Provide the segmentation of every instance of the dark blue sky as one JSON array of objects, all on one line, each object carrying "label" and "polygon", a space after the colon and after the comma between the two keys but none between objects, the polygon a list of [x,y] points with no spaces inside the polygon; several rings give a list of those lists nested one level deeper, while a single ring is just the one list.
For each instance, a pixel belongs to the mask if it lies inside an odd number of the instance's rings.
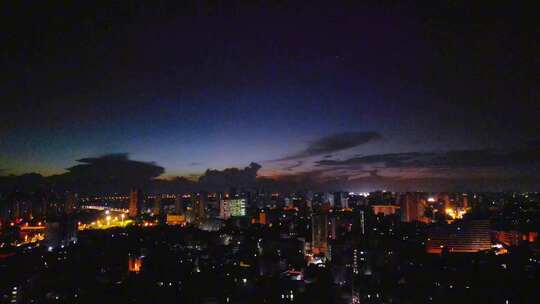
[{"label": "dark blue sky", "polygon": [[[166,168],[165,176],[201,174],[207,168],[243,167],[253,161],[262,164],[259,174],[274,176],[313,174],[343,178],[367,177],[416,178],[448,176],[447,170],[468,176],[516,177],[519,165],[502,158],[493,164],[479,166],[472,162],[456,167],[446,164],[435,167],[416,162],[417,166],[391,166],[387,160],[369,164],[320,166],[320,159],[343,161],[361,156],[401,153],[443,153],[459,150],[505,153],[536,147],[539,109],[538,102],[538,24],[525,7],[472,7],[453,1],[421,9],[409,3],[387,6],[348,5],[339,8],[313,5],[308,7],[272,4],[247,6],[238,4],[173,7],[163,4],[101,7],[91,3],[57,7],[26,2],[3,10],[12,32],[3,34],[9,46],[0,54],[7,71],[2,77],[1,99],[5,109],[1,112],[0,168],[6,173],[38,172],[46,175],[64,172],[65,168],[75,165],[77,159],[113,153],[129,153],[132,159],[155,162]],[[526,178],[539,176],[537,170],[528,170]],[[367,133],[378,135],[363,141]]]}]

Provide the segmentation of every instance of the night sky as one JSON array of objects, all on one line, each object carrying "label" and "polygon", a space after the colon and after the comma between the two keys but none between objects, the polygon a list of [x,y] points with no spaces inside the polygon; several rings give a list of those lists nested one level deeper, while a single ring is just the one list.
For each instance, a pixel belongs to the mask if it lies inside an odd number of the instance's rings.
[{"label": "night sky", "polygon": [[162,3],[125,5],[118,1],[103,7],[89,1],[58,5],[22,0],[0,10],[3,22],[1,55],[0,175],[36,172],[43,175],[62,174],[80,159],[127,152],[132,160],[154,162],[166,170],[160,177],[185,176],[195,179],[209,168],[247,167],[253,161],[263,166],[257,174],[277,179],[333,181],[358,191],[379,188],[411,188],[428,189],[467,184],[484,189],[524,188],[540,191],[540,23],[537,8],[487,5],[450,1],[419,8],[412,2],[382,6],[349,4],[339,7],[290,5],[281,2],[246,5],[243,1],[221,1],[178,7]]}]

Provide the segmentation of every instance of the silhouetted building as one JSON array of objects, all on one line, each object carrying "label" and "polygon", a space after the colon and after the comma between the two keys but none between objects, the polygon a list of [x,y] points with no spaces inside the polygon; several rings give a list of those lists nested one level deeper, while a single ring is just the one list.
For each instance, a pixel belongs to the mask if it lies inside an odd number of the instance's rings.
[{"label": "silhouetted building", "polygon": [[51,219],[46,222],[46,231],[45,244],[51,248],[55,248],[59,246],[67,246],[72,243],[77,241],[77,225],[76,221],[67,217],[63,217],[56,219]]},{"label": "silhouetted building", "polygon": [[184,210],[183,206],[182,197],[179,195],[177,195],[175,199],[175,210],[174,208],[175,213],[179,215],[183,215],[184,214]]},{"label": "silhouetted building", "polygon": [[68,192],[66,196],[66,198],[64,208],[64,212],[67,214],[72,214],[75,210],[77,206],[77,202],[78,198],[76,193]]},{"label": "silhouetted building", "polygon": [[154,205],[153,203],[152,213],[155,215],[159,215],[162,213],[163,209],[162,203],[162,199],[160,195],[157,195],[154,199]]},{"label": "silhouetted building", "polygon": [[333,196],[333,207],[337,209],[345,209],[349,207],[348,204],[348,198],[347,193],[343,192],[335,192]]},{"label": "silhouetted building", "polygon": [[400,200],[401,222],[411,222],[419,220],[423,215],[424,206],[421,204],[420,200],[416,194],[412,193],[405,193],[400,196]]}]

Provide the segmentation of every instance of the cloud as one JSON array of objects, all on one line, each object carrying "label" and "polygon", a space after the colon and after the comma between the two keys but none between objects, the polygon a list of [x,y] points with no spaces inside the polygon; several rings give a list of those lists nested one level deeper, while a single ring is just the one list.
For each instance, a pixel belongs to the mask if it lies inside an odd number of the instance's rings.
[{"label": "cloud", "polygon": [[408,153],[401,153],[379,154],[363,156],[358,156],[351,158],[343,160],[335,160],[323,159],[315,162],[317,166],[348,166],[361,165],[384,164],[393,167],[403,166],[407,163],[420,158],[424,157],[433,156],[433,153],[427,153],[412,152]]},{"label": "cloud", "polygon": [[77,160],[80,164],[74,166],[66,169],[67,173],[50,177],[56,187],[69,189],[81,192],[124,192],[133,187],[145,187],[153,180],[165,172],[164,168],[152,162],[146,162],[131,160],[126,152],[125,153],[109,154],[97,157],[85,158]]},{"label": "cloud", "polygon": [[385,168],[417,168],[440,169],[477,168],[502,167],[511,167],[527,165],[540,164],[540,147],[532,146],[522,148],[510,151],[501,151],[488,149],[468,150],[453,150],[442,152],[413,152],[401,153],[379,154],[353,157],[345,160],[336,160],[322,159],[316,162],[316,166],[337,167],[343,167],[356,168],[368,165],[379,165]]},{"label": "cloud", "polygon": [[201,189],[218,191],[216,190],[227,190],[232,187],[239,188],[247,188],[256,187],[257,178],[257,174],[261,167],[259,164],[252,162],[250,165],[242,169],[234,168],[229,168],[222,170],[212,170],[208,169],[198,180],[199,186]]},{"label": "cloud", "polygon": [[297,168],[303,165],[304,162],[302,161],[297,161],[296,163],[288,166],[283,169],[287,171],[292,171]]},{"label": "cloud", "polygon": [[148,193],[178,193],[198,191],[227,191],[231,187],[250,190],[261,189],[268,191],[326,190],[331,191],[338,190],[365,191],[379,189],[387,189],[395,191],[424,190],[430,191],[475,190],[505,190],[512,189],[528,191],[537,191],[540,186],[540,145],[532,144],[504,151],[487,149],[467,150],[454,150],[439,152],[416,152],[363,155],[341,160],[324,158],[325,154],[321,154],[321,158],[311,170],[305,171],[295,169],[306,164],[304,160],[292,161],[288,168],[288,173],[270,178],[257,176],[262,166],[254,162],[243,168],[228,168],[221,170],[209,169],[197,176],[177,177],[165,179],[159,177],[165,172],[164,168],[154,163],[131,160],[126,153],[106,155],[79,159],[77,165],[67,169],[67,173],[46,177],[33,173],[18,175],[0,176],[0,192],[5,193],[16,191],[28,192],[57,190],[59,194],[65,190],[75,191],[81,194],[126,193],[133,187],[139,187]]},{"label": "cloud", "polygon": [[346,133],[341,133],[330,135],[309,143],[307,147],[303,150],[283,158],[278,161],[287,160],[291,160],[327,154],[353,148],[381,138],[381,136],[376,132],[344,132]]},{"label": "cloud", "polygon": [[192,162],[191,161],[190,166],[199,166],[203,164],[199,162],[198,162]]}]

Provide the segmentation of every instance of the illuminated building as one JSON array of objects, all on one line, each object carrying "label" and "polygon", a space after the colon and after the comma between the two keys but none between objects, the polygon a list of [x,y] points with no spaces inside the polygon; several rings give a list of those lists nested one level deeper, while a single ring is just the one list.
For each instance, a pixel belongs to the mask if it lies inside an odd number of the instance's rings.
[{"label": "illuminated building", "polygon": [[365,218],[364,211],[360,211],[360,222],[361,234],[364,235],[365,233]]},{"label": "illuminated building", "polygon": [[450,197],[448,193],[445,193],[441,194],[442,203],[443,203],[444,210],[451,208]]},{"label": "illuminated building", "polygon": [[135,256],[130,254],[128,257],[128,271],[131,272],[135,273],[139,273],[142,267],[142,258],[139,256]]},{"label": "illuminated building", "polygon": [[382,214],[385,216],[392,215],[396,214],[396,211],[400,209],[400,206],[392,205],[372,205],[373,213],[377,215],[378,214]]},{"label": "illuminated building", "polygon": [[204,221],[206,217],[206,213],[205,211],[207,203],[208,197],[207,193],[204,192],[199,194],[194,204],[194,208],[193,209],[194,213],[194,217],[195,223],[200,224]]},{"label": "illuminated building", "polygon": [[142,191],[138,189],[134,189],[130,191],[129,204],[129,216],[131,217],[135,217],[139,215],[142,209],[143,205],[143,198]]},{"label": "illuminated building", "polygon": [[536,241],[538,238],[538,232],[528,232],[523,235],[523,240],[531,243],[536,242]]},{"label": "illuminated building", "polygon": [[264,225],[268,224],[267,223],[267,216],[265,212],[264,213],[264,209],[263,211],[259,212],[259,224]]},{"label": "illuminated building", "polygon": [[233,199],[227,199],[221,200],[220,205],[220,218],[225,219],[227,219],[231,217],[238,217],[245,216],[246,214],[246,200],[242,198],[235,198]]},{"label": "illuminated building", "polygon": [[464,214],[466,213],[466,210],[461,208],[446,208],[445,210],[445,214],[452,220],[458,219],[462,219]]},{"label": "illuminated building", "polygon": [[495,234],[495,238],[501,243],[507,246],[517,246],[522,239],[520,232],[513,230],[511,231],[496,231]]},{"label": "illuminated building", "polygon": [[328,238],[333,240],[337,239],[337,233],[336,235],[337,225],[337,221],[335,217],[332,217],[328,219]]},{"label": "illuminated building", "polygon": [[230,209],[230,215],[233,217],[245,216],[246,214],[246,200],[242,198],[243,199],[231,199],[229,203]]},{"label": "illuminated building", "polygon": [[317,254],[319,253],[328,254],[328,216],[325,214],[312,215],[312,249],[313,253]]},{"label": "illuminated building", "polygon": [[221,200],[220,203],[220,218],[225,220],[229,218],[230,218],[230,209],[229,200]]},{"label": "illuminated building", "polygon": [[186,218],[184,215],[174,214],[167,214],[166,219],[167,226],[168,225],[182,225],[186,222]]},{"label": "illuminated building", "polygon": [[353,274],[359,274],[359,264],[358,259],[359,261],[358,254],[358,249],[354,248],[356,249],[353,249]]},{"label": "illuminated building", "polygon": [[450,252],[476,252],[484,250],[488,250],[491,248],[492,242],[489,226],[489,220],[471,220],[471,221],[460,223],[455,223],[439,227],[432,227],[428,232],[428,236],[426,244],[426,251],[429,253],[441,253],[445,248]]}]

